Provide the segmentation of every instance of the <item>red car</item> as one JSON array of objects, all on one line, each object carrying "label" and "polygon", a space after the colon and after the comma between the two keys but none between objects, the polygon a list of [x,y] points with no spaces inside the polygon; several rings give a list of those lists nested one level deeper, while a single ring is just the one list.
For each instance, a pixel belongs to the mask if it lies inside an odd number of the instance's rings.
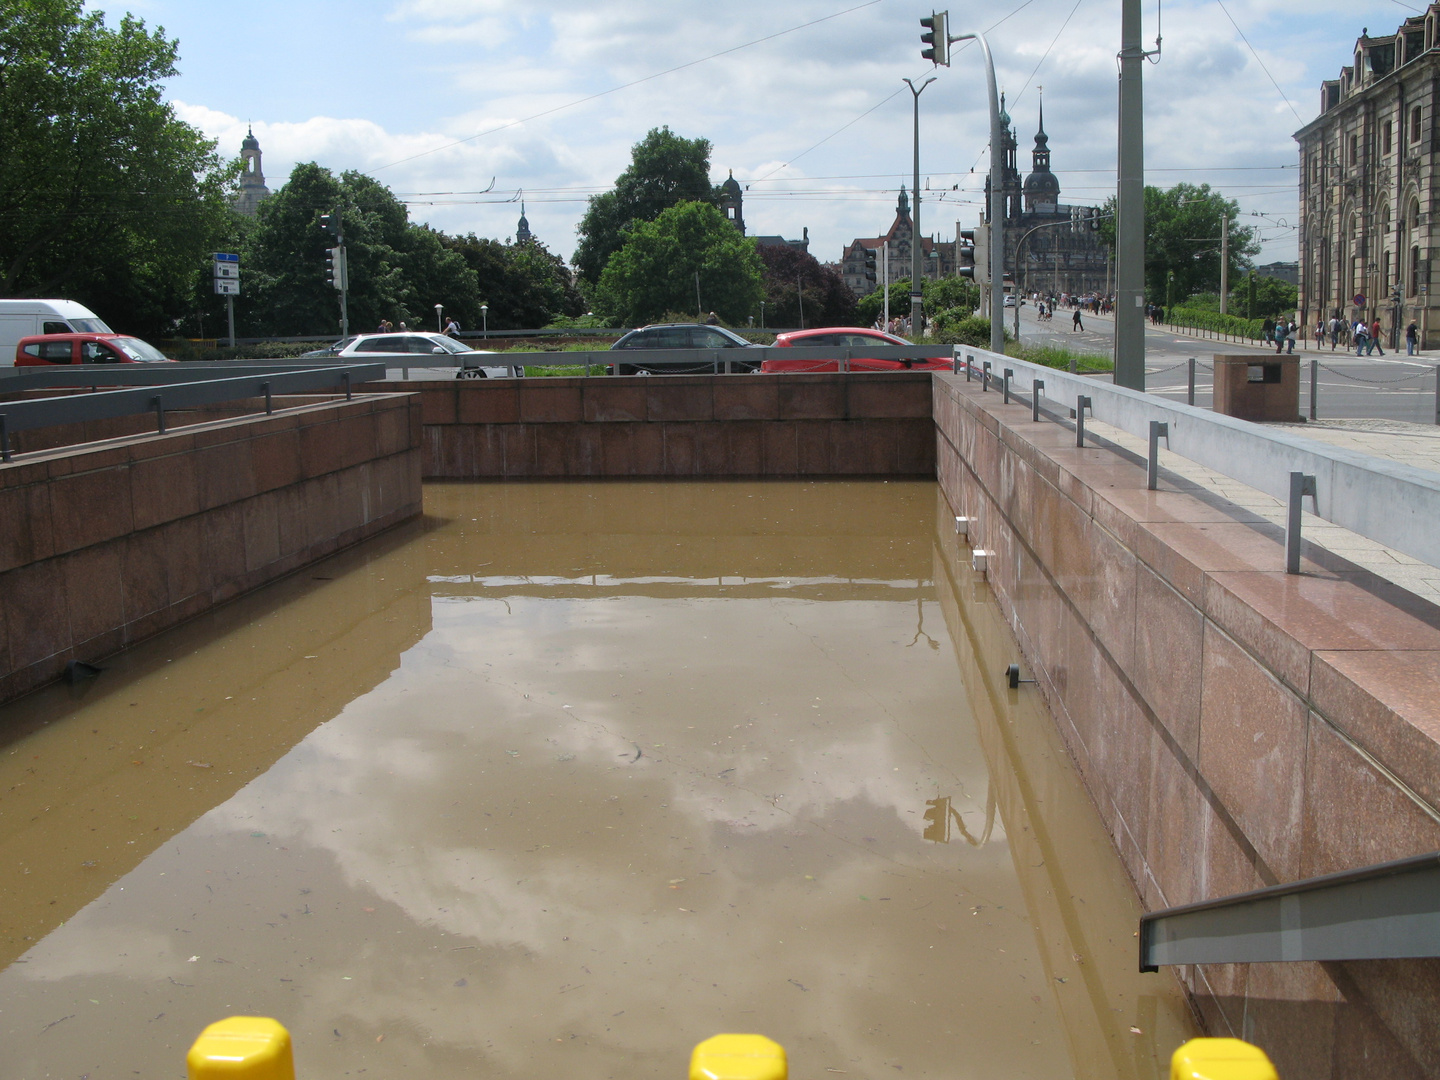
[{"label": "red car", "polygon": [[[830,346],[839,348],[862,349],[873,346],[907,346],[913,344],[904,339],[875,329],[847,327],[829,327],[783,333],[776,336],[775,346],[813,347]],[[948,350],[934,357],[901,360],[851,357],[850,366],[851,371],[937,370],[951,371],[953,357]],[[836,372],[840,370],[840,359],[822,360],[786,360],[766,359],[761,366],[761,372],[784,373]]]},{"label": "red car", "polygon": [[173,362],[153,346],[138,338],[114,333],[68,333],[28,336],[17,342],[15,366],[46,366],[63,365]]}]

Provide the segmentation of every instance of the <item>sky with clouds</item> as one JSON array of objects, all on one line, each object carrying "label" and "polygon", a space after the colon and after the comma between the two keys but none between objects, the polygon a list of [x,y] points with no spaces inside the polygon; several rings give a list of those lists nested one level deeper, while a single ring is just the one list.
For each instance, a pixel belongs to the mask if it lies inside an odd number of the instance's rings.
[{"label": "sky with clouds", "polygon": [[[252,123],[272,191],[299,161],[372,173],[409,203],[412,217],[450,232],[513,236],[522,193],[534,233],[568,260],[587,197],[607,187],[628,163],[630,148],[653,126],[711,140],[714,180],[731,172],[745,185],[748,232],[797,237],[808,227],[815,256],[833,262],[851,238],[884,232],[912,167],[911,97],[902,78],[923,79],[933,70],[919,57],[922,7],[899,0],[735,0],[723,5],[682,0],[250,0],[244,5],[195,4],[192,0],[131,0],[105,9],[112,19],[127,10],[180,41],[180,75],[167,85],[177,113],[234,153]],[[1295,258],[1297,149],[1290,135],[1317,114],[1320,80],[1336,77],[1363,28],[1387,35],[1420,6],[1398,0],[1170,0],[1145,0],[1145,37],[1163,36],[1162,55],[1145,69],[1147,183],[1207,182],[1234,198],[1262,229],[1262,262]],[[1063,202],[1098,204],[1114,191],[1116,82],[1121,6],[1114,0],[1002,0],[950,7],[952,33],[986,30],[1018,130],[1022,170],[1028,171],[1040,94]],[[987,160],[983,63],[978,48],[957,49],[953,64],[921,96],[921,229],[945,240],[975,223]]]}]

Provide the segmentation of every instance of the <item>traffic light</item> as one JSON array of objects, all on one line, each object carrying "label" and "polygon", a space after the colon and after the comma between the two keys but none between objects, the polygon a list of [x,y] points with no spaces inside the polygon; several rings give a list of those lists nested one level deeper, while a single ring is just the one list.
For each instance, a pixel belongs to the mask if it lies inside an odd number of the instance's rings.
[{"label": "traffic light", "polygon": [[976,273],[975,236],[975,230],[961,230],[960,235],[960,247],[956,270],[957,275],[974,280]]},{"label": "traffic light", "polygon": [[923,816],[927,823],[922,833],[924,839],[935,842],[944,843],[949,841],[950,807],[951,800],[948,796],[926,801],[927,808]]},{"label": "traffic light", "polygon": [[931,60],[937,66],[949,66],[948,12],[933,12],[929,18],[921,18],[920,22],[926,32],[921,34],[921,42],[929,47],[922,50],[922,58]]},{"label": "traffic light", "polygon": [[877,279],[877,257],[875,249],[867,248],[865,252],[865,280],[873,286]]},{"label": "traffic light", "polygon": [[333,220],[332,215],[327,213],[320,216],[319,221],[319,226],[324,230],[329,231],[333,231]]},{"label": "traffic light", "polygon": [[326,262],[327,280],[335,289],[344,290],[348,288],[348,277],[346,255],[346,249],[342,246],[327,249]]}]

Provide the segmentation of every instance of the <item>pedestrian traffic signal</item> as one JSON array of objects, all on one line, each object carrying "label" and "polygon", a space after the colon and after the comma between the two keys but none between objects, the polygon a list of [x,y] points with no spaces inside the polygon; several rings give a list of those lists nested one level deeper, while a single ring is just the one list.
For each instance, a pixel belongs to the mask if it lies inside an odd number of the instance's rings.
[{"label": "pedestrian traffic signal", "polygon": [[326,261],[327,281],[335,288],[342,291],[348,288],[348,277],[346,257],[346,252],[343,245],[327,249]]},{"label": "pedestrian traffic signal", "polygon": [[929,47],[922,50],[922,58],[930,60],[937,66],[949,66],[948,12],[933,12],[929,18],[921,18],[920,22],[926,32],[921,34],[921,42]]}]

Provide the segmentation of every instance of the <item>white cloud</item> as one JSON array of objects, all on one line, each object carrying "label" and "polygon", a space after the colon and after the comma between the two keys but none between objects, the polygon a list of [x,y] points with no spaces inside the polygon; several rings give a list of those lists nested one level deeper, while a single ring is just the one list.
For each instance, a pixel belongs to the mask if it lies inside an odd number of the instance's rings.
[{"label": "white cloud", "polygon": [[[873,235],[888,225],[899,185],[910,182],[910,100],[899,79],[924,73],[916,13],[890,3],[874,5],[573,106],[575,101],[833,13],[844,5],[813,2],[776,6],[745,0],[729,4],[556,0],[541,8],[504,0],[390,0],[369,23],[395,65],[380,83],[361,66],[347,74],[358,111],[255,125],[276,184],[297,160],[369,170],[398,191],[474,191],[494,178],[502,191],[527,190],[527,212],[539,236],[568,257],[587,195],[608,185],[627,164],[630,146],[657,125],[713,140],[712,174],[754,180],[795,159],[797,164],[749,191],[745,216],[753,231],[797,236],[808,225],[817,256],[833,260],[851,236]],[[1260,55],[1263,67],[1213,0],[1179,0],[1164,7],[1164,55],[1145,69],[1150,182],[1208,181],[1257,211],[1295,218],[1295,174],[1257,169],[1296,161],[1291,133],[1313,115],[1319,80],[1337,73],[1362,25],[1389,33],[1405,12],[1379,0],[1229,0],[1228,9]],[[1068,201],[1101,202],[1114,187],[1117,11],[1083,3],[1056,40],[1071,0],[1038,0],[992,33],[999,79],[1007,90],[1019,136],[1021,169],[1028,169],[1039,84],[1043,85],[1053,162]],[[922,99],[922,172],[937,190],[960,184],[921,226],[949,236],[956,216],[973,223],[987,140],[979,52],[964,49]],[[412,211],[441,228],[505,237],[512,231],[518,208],[504,203],[435,204]],[[186,114],[233,153],[244,130],[233,118],[248,112],[242,87],[225,97],[186,95],[183,80],[175,90]],[[1293,253],[1293,240],[1279,232],[1262,258]],[[517,120],[526,120],[454,147],[446,145]],[[1272,74],[1299,113],[1298,121],[1269,80]],[[897,89],[901,92],[862,120],[856,118]],[[1147,12],[1146,37],[1154,39],[1153,12]],[[270,72],[282,84],[294,71]]]}]

